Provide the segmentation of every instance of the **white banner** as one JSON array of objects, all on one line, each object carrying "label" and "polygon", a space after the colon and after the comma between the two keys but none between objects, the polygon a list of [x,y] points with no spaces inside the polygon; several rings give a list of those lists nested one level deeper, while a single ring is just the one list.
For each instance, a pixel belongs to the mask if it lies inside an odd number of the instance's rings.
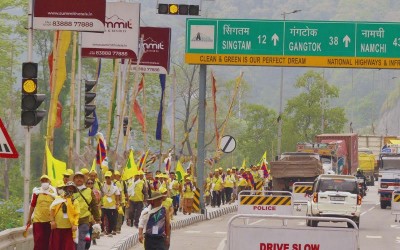
[{"label": "white banner", "polygon": [[106,4],[105,32],[103,34],[87,33],[82,33],[82,56],[85,57],[108,58],[133,58],[138,54],[140,19],[140,3],[111,2]]}]

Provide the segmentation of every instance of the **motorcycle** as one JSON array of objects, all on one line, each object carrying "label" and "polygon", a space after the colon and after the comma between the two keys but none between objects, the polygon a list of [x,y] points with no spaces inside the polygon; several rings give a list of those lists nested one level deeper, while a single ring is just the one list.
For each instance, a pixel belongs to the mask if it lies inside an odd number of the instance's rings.
[{"label": "motorcycle", "polygon": [[361,197],[364,198],[362,197],[366,196],[366,186],[363,184],[365,183],[364,178],[362,178],[358,177],[357,180],[358,185],[360,192]]}]

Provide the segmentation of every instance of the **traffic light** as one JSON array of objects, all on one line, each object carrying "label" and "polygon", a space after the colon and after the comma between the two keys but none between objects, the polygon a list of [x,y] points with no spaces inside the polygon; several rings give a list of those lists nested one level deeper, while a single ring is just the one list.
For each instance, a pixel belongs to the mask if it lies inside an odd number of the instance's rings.
[{"label": "traffic light", "polygon": [[46,110],[37,110],[42,103],[46,98],[44,94],[37,94],[37,85],[38,65],[37,63],[29,62],[24,62],[22,65],[22,85],[21,108],[21,126],[35,126],[43,119],[46,114]]},{"label": "traffic light", "polygon": [[199,11],[200,11],[199,5],[176,4],[158,4],[158,14],[180,15],[199,15]]},{"label": "traffic light", "polygon": [[127,132],[128,121],[128,117],[124,117],[123,122],[123,135],[126,136]]},{"label": "traffic light", "polygon": [[96,96],[96,93],[90,91],[94,88],[93,87],[97,84],[97,81],[93,80],[85,80],[85,109],[84,107],[85,115],[85,122],[84,120],[85,127],[86,129],[91,127],[94,122],[95,122],[95,118],[92,115],[96,108],[97,107],[93,104],[92,103]]}]

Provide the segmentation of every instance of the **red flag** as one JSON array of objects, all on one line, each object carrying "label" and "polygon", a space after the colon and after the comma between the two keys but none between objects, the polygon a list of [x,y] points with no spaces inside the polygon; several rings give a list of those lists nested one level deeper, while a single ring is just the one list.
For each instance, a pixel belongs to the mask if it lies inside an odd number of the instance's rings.
[{"label": "red flag", "polygon": [[263,161],[261,168],[262,171],[263,169],[264,178],[267,178],[269,175],[268,168],[267,170],[267,165],[265,161]]},{"label": "red flag", "polygon": [[104,141],[100,138],[99,137],[96,153],[96,162],[97,164],[101,164],[106,157],[106,149]]},{"label": "red flag", "polygon": [[167,160],[166,163],[165,168],[167,173],[169,173],[171,168],[171,163],[169,158],[165,159]]},{"label": "red flag", "polygon": [[212,93],[214,105],[214,121],[215,133],[216,137],[217,147],[219,147],[219,135],[217,123],[217,110],[216,95],[217,89],[216,84],[216,80],[213,74],[213,72],[211,72],[212,84]]},{"label": "red flag", "polygon": [[[62,125],[62,112],[63,108],[61,103],[59,100],[57,103],[57,108],[56,119],[54,127],[56,128],[60,128]],[[53,61],[53,51],[51,51],[48,57],[49,70],[50,74],[49,80],[50,90],[52,90],[52,79]],[[56,42],[58,41],[59,33],[60,32],[56,31],[56,38],[57,36]],[[57,45],[56,46],[57,48]]]},{"label": "red flag", "polygon": [[138,121],[141,125],[142,127],[143,132],[144,130],[144,119],[143,114],[139,105],[137,101],[138,100],[135,100],[134,105],[134,112],[136,117]]}]

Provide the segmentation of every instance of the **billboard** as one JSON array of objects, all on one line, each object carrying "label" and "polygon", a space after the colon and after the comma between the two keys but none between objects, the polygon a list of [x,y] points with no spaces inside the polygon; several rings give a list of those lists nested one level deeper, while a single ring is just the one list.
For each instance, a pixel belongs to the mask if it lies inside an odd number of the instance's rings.
[{"label": "billboard", "polygon": [[106,4],[105,30],[103,34],[89,33],[82,33],[82,57],[109,58],[132,58],[137,54],[139,41],[140,13],[140,3],[111,2]]},{"label": "billboard", "polygon": [[[144,73],[169,74],[170,58],[170,48],[171,32],[171,28],[151,27],[140,27],[140,34],[143,35],[143,44],[145,52],[140,60],[139,69],[140,72]],[[134,55],[132,63],[132,68],[135,69],[136,65],[136,55]]]},{"label": "billboard", "polygon": [[69,1],[61,0],[35,0],[33,7],[33,29],[44,30],[69,30],[76,31],[99,32],[104,32],[105,24],[106,0],[93,0],[89,1],[75,0],[67,0]]}]

